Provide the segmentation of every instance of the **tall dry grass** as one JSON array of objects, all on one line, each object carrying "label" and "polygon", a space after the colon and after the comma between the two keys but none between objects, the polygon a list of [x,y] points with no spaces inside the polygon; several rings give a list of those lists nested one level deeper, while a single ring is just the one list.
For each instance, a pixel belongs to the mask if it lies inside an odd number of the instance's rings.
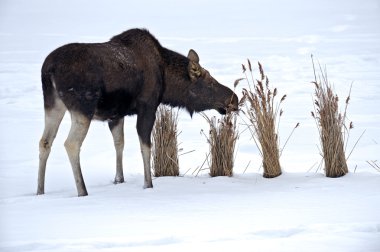
[{"label": "tall dry grass", "polygon": [[232,176],[233,174],[234,160],[235,148],[238,137],[238,131],[236,127],[236,114],[232,112],[228,111],[226,115],[219,120],[216,119],[216,117],[212,117],[211,119],[204,114],[201,115],[206,119],[210,126],[209,136],[205,138],[207,138],[210,148],[210,153],[208,156],[210,159],[210,176],[214,177],[217,176]]},{"label": "tall dry grass", "polygon": [[[243,89],[243,96],[240,102],[240,106],[245,106],[245,110],[242,111],[246,116],[249,121],[247,124],[255,143],[259,150],[263,160],[262,164],[264,172],[263,176],[267,178],[273,178],[282,174],[280,162],[280,157],[283,149],[296,128],[299,126],[299,122],[295,127],[286,141],[282,149],[279,146],[278,127],[283,111],[280,107],[280,104],[286,99],[286,95],[282,96],[278,103],[276,100],[278,94],[277,88],[271,89],[269,86],[269,79],[265,74],[262,65],[258,61],[259,72],[260,74],[259,79],[255,80],[253,76],[252,66],[248,59],[248,69],[251,76],[251,82],[247,75],[247,69],[243,63],[242,68],[248,82],[248,89]],[[238,79],[237,82],[238,82],[244,79]]]},{"label": "tall dry grass", "polygon": [[178,148],[177,137],[178,112],[176,112],[171,108],[161,105],[157,109],[155,125],[152,134],[153,141],[152,152],[152,166],[155,177],[166,176],[179,176]]},{"label": "tall dry grass", "polygon": [[379,161],[375,160],[369,160],[371,161],[366,161],[369,165],[377,171],[380,172],[380,166],[377,162]]},{"label": "tall dry grass", "polygon": [[322,155],[325,166],[325,173],[327,177],[339,177],[348,173],[348,166],[347,166],[345,150],[347,145],[345,147],[345,141],[348,141],[349,132],[353,127],[353,123],[351,122],[346,126],[347,118],[347,108],[349,103],[351,90],[345,102],[345,108],[343,114],[339,112],[338,105],[339,101],[339,97],[335,94],[327,76],[326,70],[323,70],[319,64],[319,74],[317,78],[313,57],[312,61],[315,79],[312,83],[314,84],[315,88],[314,112],[311,112],[312,116],[315,120],[319,133],[322,150]]}]

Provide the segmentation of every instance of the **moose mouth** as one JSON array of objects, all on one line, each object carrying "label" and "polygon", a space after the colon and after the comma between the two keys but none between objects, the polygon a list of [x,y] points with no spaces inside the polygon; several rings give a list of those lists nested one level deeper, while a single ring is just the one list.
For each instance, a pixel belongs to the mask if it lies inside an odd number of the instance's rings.
[{"label": "moose mouth", "polygon": [[225,115],[227,113],[227,109],[223,107],[218,108],[216,109],[220,114]]},{"label": "moose mouth", "polygon": [[238,111],[238,108],[231,104],[230,103],[227,107],[225,106],[221,106],[216,109],[219,113],[223,115],[227,114],[227,112],[234,112]]},{"label": "moose mouth", "polygon": [[227,114],[227,112],[237,111],[239,110],[238,108],[237,101],[235,106],[234,102],[230,102],[227,106],[224,104],[219,104],[219,105],[216,109],[219,113],[223,115]]}]

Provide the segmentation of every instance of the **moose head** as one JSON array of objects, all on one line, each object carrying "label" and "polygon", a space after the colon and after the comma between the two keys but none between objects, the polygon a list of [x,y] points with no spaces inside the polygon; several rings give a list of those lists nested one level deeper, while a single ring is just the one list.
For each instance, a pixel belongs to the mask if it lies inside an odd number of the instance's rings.
[{"label": "moose head", "polygon": [[189,86],[188,91],[189,103],[187,108],[192,116],[193,111],[198,112],[209,109],[213,109],[217,110],[221,114],[226,114],[227,110],[232,111],[238,111],[238,97],[232,90],[227,87],[222,85],[216,80],[212,77],[210,73],[199,64],[199,56],[195,51],[191,49],[188,54],[189,63],[188,66],[188,74],[190,78],[191,83]]}]

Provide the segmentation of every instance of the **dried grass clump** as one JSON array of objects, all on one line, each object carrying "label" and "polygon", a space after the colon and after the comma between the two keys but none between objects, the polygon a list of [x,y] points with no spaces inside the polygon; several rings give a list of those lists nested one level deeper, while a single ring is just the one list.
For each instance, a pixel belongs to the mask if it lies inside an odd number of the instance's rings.
[{"label": "dried grass clump", "polygon": [[166,176],[179,176],[178,148],[177,139],[177,133],[178,113],[174,112],[172,108],[161,105],[157,110],[155,123],[154,128],[152,134],[153,138],[152,157],[152,165],[155,177]]},{"label": "dried grass clump", "polygon": [[238,132],[236,128],[236,113],[229,112],[219,120],[216,120],[216,117],[209,118],[204,114],[201,115],[206,119],[210,126],[209,136],[206,137],[210,145],[210,152],[209,156],[210,160],[210,176],[214,177],[217,176],[233,176],[234,157],[235,149],[236,142],[238,138]]},{"label": "dried grass clump", "polygon": [[314,112],[311,112],[313,118],[315,119],[319,133],[322,150],[321,154],[323,158],[325,166],[325,173],[327,177],[338,177],[343,176],[348,173],[348,167],[346,162],[344,141],[349,139],[345,139],[349,134],[349,130],[353,128],[353,122],[349,123],[348,127],[344,124],[347,120],[347,109],[350,98],[350,93],[345,102],[345,109],[343,115],[339,112],[338,107],[339,98],[334,92],[328,80],[326,70],[324,72],[319,65],[320,73],[318,80],[317,77],[314,65],[314,61],[312,60],[315,79],[312,83],[315,85],[315,89]]},{"label": "dried grass clump", "polygon": [[[253,77],[252,69],[250,61],[248,59],[248,68],[250,72],[253,88],[247,76],[245,64],[242,65],[244,73],[248,82],[249,90],[243,88],[243,96],[240,102],[241,106],[245,105],[247,111],[242,111],[249,120],[248,127],[263,159],[263,166],[264,172],[263,176],[267,178],[274,178],[282,174],[280,160],[281,153],[293,132],[299,126],[298,122],[286,141],[282,149],[280,151],[278,135],[278,127],[280,119],[283,113],[282,108],[280,111],[280,105],[285,99],[287,95],[283,95],[279,102],[274,102],[277,95],[277,88],[271,90],[269,86],[269,80],[265,73],[259,61],[258,63],[260,74],[260,79],[255,81]],[[241,81],[243,79],[239,79],[237,82]]]}]

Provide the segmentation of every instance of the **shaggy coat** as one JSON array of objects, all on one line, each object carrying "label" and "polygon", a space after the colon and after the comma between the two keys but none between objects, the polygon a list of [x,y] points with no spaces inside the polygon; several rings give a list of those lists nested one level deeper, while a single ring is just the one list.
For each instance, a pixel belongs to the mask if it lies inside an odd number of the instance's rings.
[{"label": "shaggy coat", "polygon": [[75,43],[62,46],[48,55],[43,64],[41,72],[45,114],[45,129],[40,142],[40,158],[38,188],[37,194],[43,194],[46,163],[52,144],[65,111],[70,111],[72,122],[71,129],[65,145],[73,170],[79,197],[87,194],[80,167],[79,156],[80,148],[92,119],[108,121],[114,140],[117,155],[117,168],[115,182],[120,183],[124,181],[122,165],[122,155],[124,144],[123,127],[124,117],[128,115],[137,115],[137,127],[144,164],[144,187],[153,187],[150,172],[150,159],[151,133],[155,120],[155,113],[159,103],[186,108],[191,115],[195,112],[211,109],[215,109],[224,115],[227,109],[237,110],[238,99],[232,90],[220,84],[204,69],[199,65],[199,58],[195,50],[190,50],[187,57],[161,46],[157,39],[146,30],[138,29],[132,29],[113,37],[110,41],[103,43]]}]

